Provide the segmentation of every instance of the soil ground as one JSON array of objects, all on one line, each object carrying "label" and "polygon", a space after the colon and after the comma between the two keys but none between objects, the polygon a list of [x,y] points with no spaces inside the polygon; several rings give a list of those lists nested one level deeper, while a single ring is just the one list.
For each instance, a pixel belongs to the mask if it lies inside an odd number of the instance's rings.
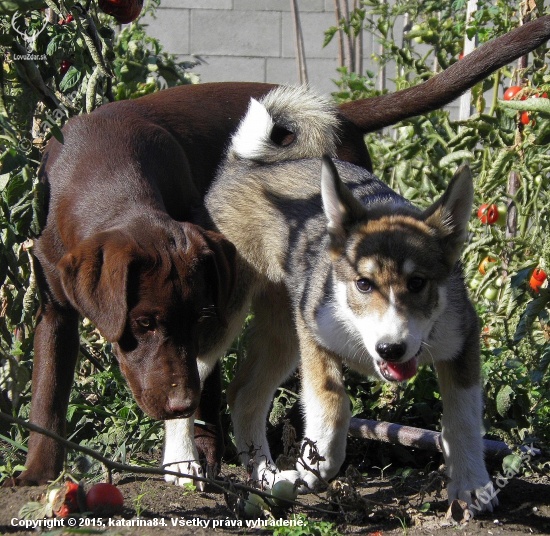
[{"label": "soil ground", "polygon": [[[499,493],[500,507],[492,514],[483,514],[467,522],[457,522],[445,516],[448,508],[441,468],[437,469],[440,459],[432,456],[425,468],[410,469],[410,463],[400,465],[393,460],[390,466],[382,470],[372,464],[363,477],[351,470],[328,491],[315,495],[300,496],[299,500],[305,504],[290,511],[274,512],[275,519],[291,519],[292,512],[305,515],[292,529],[280,529],[279,534],[298,536],[302,534],[330,535],[335,534],[361,534],[373,536],[392,535],[481,535],[550,534],[550,478],[546,476],[516,477],[503,486]],[[232,497],[209,485],[205,492],[189,491],[166,483],[159,477],[150,478],[139,475],[122,474],[115,480],[125,498],[125,506],[121,515],[102,519],[103,527],[93,518],[75,519],[80,534],[97,534],[138,536],[164,534],[192,535],[227,534],[268,534],[272,532],[247,527],[246,521]],[[46,488],[0,489],[0,534],[37,534],[36,530],[18,526],[20,508]],[[243,468],[223,465],[221,476],[243,483],[245,474]],[[44,533],[67,534],[77,532],[58,528],[44,529]],[[138,509],[140,522],[154,526],[138,526],[136,519]],[[499,464],[494,464],[493,473],[498,473]],[[354,483],[354,473],[360,480]],[[427,461],[419,454],[421,463]],[[311,508],[325,510],[320,512]]]}]

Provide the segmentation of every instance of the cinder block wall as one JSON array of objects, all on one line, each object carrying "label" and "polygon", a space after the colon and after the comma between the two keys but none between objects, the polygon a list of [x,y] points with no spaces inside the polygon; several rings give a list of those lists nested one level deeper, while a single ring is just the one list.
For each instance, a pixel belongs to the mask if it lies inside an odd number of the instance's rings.
[{"label": "cinder block wall", "polygon": [[[162,0],[155,19],[148,19],[149,33],[158,38],[167,51],[187,59],[193,54],[204,62],[195,69],[203,82],[224,81],[248,81],[278,83],[297,83],[299,79],[295,51],[294,28],[290,0]],[[337,78],[338,54],[336,39],[323,49],[324,31],[335,24],[334,0],[298,0],[307,64],[309,84],[327,94],[338,89],[331,79]],[[366,68],[374,69],[369,60],[374,45],[372,36],[365,33],[363,51]]]}]

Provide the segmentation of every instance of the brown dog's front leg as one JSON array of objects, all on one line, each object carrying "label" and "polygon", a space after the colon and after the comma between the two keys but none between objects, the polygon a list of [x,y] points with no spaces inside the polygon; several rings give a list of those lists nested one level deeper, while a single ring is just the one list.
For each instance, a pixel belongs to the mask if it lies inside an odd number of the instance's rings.
[{"label": "brown dog's front leg", "polygon": [[195,441],[198,453],[206,459],[207,467],[207,473],[216,476],[219,471],[224,450],[223,432],[220,418],[222,386],[221,379],[221,369],[220,364],[218,361],[205,381],[201,396],[200,404],[195,414],[196,420],[205,422],[206,426],[200,423],[195,423],[194,432]]},{"label": "brown dog's front leg", "polygon": [[[32,396],[30,422],[64,437],[66,429],[66,417],[69,398],[79,346],[78,324],[79,316],[74,309],[62,309],[52,303],[43,301],[42,308],[38,316],[34,344],[35,352],[32,379]],[[25,465],[26,469],[17,479],[17,485],[40,485],[56,478],[62,469],[65,456],[64,448],[54,440],[38,433],[31,432],[28,445],[28,452]]]}]

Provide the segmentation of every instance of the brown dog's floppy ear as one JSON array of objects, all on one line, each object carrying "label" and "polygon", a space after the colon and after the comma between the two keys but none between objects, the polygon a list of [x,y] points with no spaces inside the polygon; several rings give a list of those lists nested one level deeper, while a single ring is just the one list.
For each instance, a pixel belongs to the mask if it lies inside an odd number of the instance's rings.
[{"label": "brown dog's floppy ear", "polygon": [[207,272],[209,280],[213,285],[214,289],[213,293],[216,307],[216,313],[220,322],[224,327],[227,326],[227,307],[235,289],[237,269],[236,262],[236,247],[222,235],[218,233],[210,231],[204,231],[203,235],[212,253],[209,255]]},{"label": "brown dog's floppy ear", "polygon": [[110,231],[82,241],[61,259],[58,265],[64,290],[72,305],[83,315],[89,318],[108,341],[115,342],[120,338],[125,327],[127,310],[127,291],[128,271],[131,258],[130,251],[131,245],[125,235],[118,231]]}]

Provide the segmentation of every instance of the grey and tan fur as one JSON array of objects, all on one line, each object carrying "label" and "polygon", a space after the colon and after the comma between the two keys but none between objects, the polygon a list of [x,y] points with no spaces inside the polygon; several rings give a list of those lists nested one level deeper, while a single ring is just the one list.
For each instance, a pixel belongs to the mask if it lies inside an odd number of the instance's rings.
[{"label": "grey and tan fur", "polygon": [[[462,279],[459,256],[471,210],[474,186],[467,167],[460,167],[442,198],[422,212],[363,169],[321,155],[331,153],[338,126],[328,104],[304,89],[277,89],[259,104],[253,103],[230,147],[228,157],[206,199],[207,209],[217,228],[236,246],[247,292],[256,316],[249,340],[248,354],[228,392],[238,447],[246,464],[250,445],[256,446],[254,477],[271,485],[275,480],[302,478],[310,488],[317,484],[317,476],[300,466],[291,471],[276,472],[265,438],[265,419],[274,390],[300,363],[302,375],[301,401],[306,419],[305,436],[314,442],[324,459],[317,466],[324,480],[335,476],[344,460],[350,409],[342,378],[343,363],[362,373],[390,381],[401,381],[414,375],[420,363],[434,363],[439,379],[444,408],[442,422],[444,451],[450,483],[448,489],[449,500],[459,498],[470,504],[491,482],[484,464],[481,434],[481,400],[478,323]],[[273,134],[277,122],[296,135],[285,142]],[[300,128],[308,121],[315,123],[318,112],[329,120],[321,129]],[[491,510],[497,501],[485,505]]]}]

